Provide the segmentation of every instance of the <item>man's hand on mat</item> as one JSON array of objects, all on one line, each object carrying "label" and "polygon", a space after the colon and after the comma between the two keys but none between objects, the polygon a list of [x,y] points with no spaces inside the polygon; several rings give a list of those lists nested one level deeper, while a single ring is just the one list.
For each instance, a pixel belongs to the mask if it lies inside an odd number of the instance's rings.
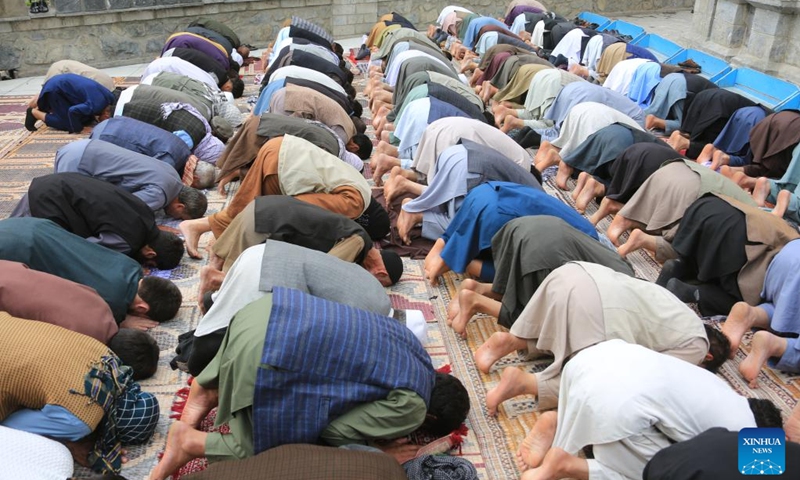
[{"label": "man's hand on mat", "polygon": [[380,445],[376,447],[380,449],[385,453],[392,456],[401,464],[402,464],[414,458],[421,446],[411,444],[409,438],[401,438],[384,445]]},{"label": "man's hand on mat", "polygon": [[159,322],[143,317],[127,315],[125,319],[119,324],[120,328],[129,328],[147,331],[159,325]]}]

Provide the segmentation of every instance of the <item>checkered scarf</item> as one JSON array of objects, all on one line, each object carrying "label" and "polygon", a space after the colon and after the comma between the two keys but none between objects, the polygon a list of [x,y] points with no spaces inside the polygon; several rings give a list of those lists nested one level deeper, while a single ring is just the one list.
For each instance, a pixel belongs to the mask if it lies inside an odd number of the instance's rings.
[{"label": "checkered scarf", "polygon": [[86,374],[84,381],[85,395],[104,409],[105,415],[99,429],[99,434],[88,459],[93,470],[104,473],[121,471],[122,453],[121,443],[141,443],[149,438],[155,428],[159,414],[158,402],[152,395],[141,392],[139,385],[132,378],[132,368],[121,365],[119,358],[114,355],[107,355]]},{"label": "checkered scarf", "polygon": [[192,106],[187,104],[176,102],[172,103],[163,103],[161,106],[161,113],[164,119],[169,117],[173,111],[184,110],[200,120],[201,120],[205,128],[205,135],[201,141],[195,146],[193,152],[199,159],[215,165],[217,160],[224,150],[224,144],[211,133],[211,127],[206,119]]},{"label": "checkered scarf", "polygon": [[410,460],[402,465],[405,470],[409,480],[478,480],[477,471],[473,464],[464,458],[445,455],[427,455]]}]

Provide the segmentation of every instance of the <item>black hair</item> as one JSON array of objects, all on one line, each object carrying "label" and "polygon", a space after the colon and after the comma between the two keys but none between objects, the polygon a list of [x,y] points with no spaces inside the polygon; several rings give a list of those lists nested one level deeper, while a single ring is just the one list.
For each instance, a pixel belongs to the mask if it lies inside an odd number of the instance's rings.
[{"label": "black hair", "polygon": [[352,108],[353,114],[352,116],[358,117],[362,117],[363,113],[363,107],[359,101],[354,99],[352,102]]},{"label": "black hair", "polygon": [[202,217],[206,212],[208,204],[207,198],[200,190],[187,186],[183,186],[178,196],[178,201],[184,205],[186,212],[190,219],[196,219]]},{"label": "black hair", "polygon": [[146,332],[140,330],[128,328],[122,328],[116,335],[111,338],[108,344],[109,348],[118,356],[123,364],[129,366],[133,369],[133,380],[139,380],[146,379],[154,375],[157,369],[160,350],[154,338]]},{"label": "black hair", "polygon": [[242,97],[244,90],[245,86],[243,80],[237,76],[237,77],[230,79],[232,86],[232,90],[231,92],[234,98],[238,98]]},{"label": "black hair", "polygon": [[783,424],[780,410],[775,405],[771,400],[748,398],[748,402],[758,428],[781,428]]},{"label": "black hair", "polygon": [[159,235],[149,242],[149,245],[156,254],[155,260],[157,268],[164,270],[170,270],[178,266],[184,254],[185,250],[183,241],[176,235],[170,232],[160,230]]},{"label": "black hair", "polygon": [[353,72],[348,69],[344,68],[346,69],[343,69],[345,75],[346,81],[348,84],[352,84],[353,80],[354,80],[354,76]]},{"label": "black hair", "polygon": [[342,87],[344,90],[347,96],[351,101],[355,101],[356,93],[355,89],[351,84],[345,83]]},{"label": "black hair", "polygon": [[149,319],[159,322],[167,321],[175,317],[182,302],[182,294],[176,285],[169,280],[153,276],[148,276],[143,278],[138,290],[138,293],[142,300],[148,304],[149,308],[147,315]]},{"label": "black hair", "polygon": [[364,134],[366,131],[366,125],[364,121],[359,117],[351,116],[350,118],[354,125],[357,134]]},{"label": "black hair", "polygon": [[358,150],[357,154],[360,159],[365,160],[369,159],[371,155],[373,150],[373,146],[372,141],[368,136],[362,133],[357,133],[359,134],[354,135],[351,140],[358,146]]},{"label": "black hair", "polygon": [[720,366],[726,361],[730,354],[731,346],[729,339],[719,330],[707,324],[704,324],[705,331],[709,342],[708,352],[714,357],[711,360],[702,362],[702,366],[713,373],[716,373]]},{"label": "black hair", "polygon": [[445,436],[458,428],[465,420],[470,408],[468,392],[458,378],[448,374],[436,373],[435,383],[431,393],[428,411],[428,417],[424,426],[425,430],[437,438]]},{"label": "black hair", "polygon": [[344,49],[343,49],[342,45],[337,42],[333,42],[331,46],[332,51],[340,57],[342,57],[344,53]]},{"label": "black hair", "polygon": [[229,60],[229,68],[227,74],[230,79],[239,78],[239,74],[241,67],[238,62],[234,61],[236,60],[231,60],[233,59]]}]

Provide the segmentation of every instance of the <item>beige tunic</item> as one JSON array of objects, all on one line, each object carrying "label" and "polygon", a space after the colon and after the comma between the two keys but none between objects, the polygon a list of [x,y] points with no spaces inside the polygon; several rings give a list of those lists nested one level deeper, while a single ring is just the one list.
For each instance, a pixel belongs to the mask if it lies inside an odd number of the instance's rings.
[{"label": "beige tunic", "polygon": [[432,178],[436,170],[436,162],[442,151],[456,144],[462,139],[470,140],[483,145],[489,146],[510,159],[525,169],[529,171],[532,161],[530,154],[507,135],[495,127],[474,119],[459,117],[448,117],[434,121],[428,126],[420,139],[419,145],[415,153],[411,168],[424,176],[426,180]]},{"label": "beige tunic", "polygon": [[709,193],[729,196],[746,205],[755,206],[754,200],[735,183],[727,178],[703,166],[689,160],[683,160],[670,163],[662,167],[648,178],[620,211],[618,215],[644,225],[646,231],[663,235],[657,241],[656,259],[661,262],[677,256],[670,245],[685,212],[694,201]]},{"label": "beige tunic", "polygon": [[54,63],[49,67],[44,80],[45,82],[55,75],[70,73],[76,74],[93,80],[99,83],[111,91],[115,90],[114,82],[111,76],[95,68],[73,60],[62,60]]},{"label": "beige tunic", "polygon": [[554,362],[537,375],[539,409],[549,409],[557,406],[561,372],[567,360],[584,348],[611,339],[620,339],[697,364],[702,362],[708,350],[708,342],[702,322],[694,312],[667,290],[652,283],[630,277],[599,265],[583,262],[570,262],[552,272],[541,285],[510,330],[513,335],[528,340],[529,354],[551,353],[555,358]]},{"label": "beige tunic", "polygon": [[370,204],[371,196],[371,189],[363,175],[354,168],[337,157],[323,150],[311,143],[298,137],[286,135],[279,153],[278,168],[278,176],[282,194],[294,196],[310,193],[331,193],[334,189],[344,186],[350,186],[358,190],[364,201],[362,214]]}]

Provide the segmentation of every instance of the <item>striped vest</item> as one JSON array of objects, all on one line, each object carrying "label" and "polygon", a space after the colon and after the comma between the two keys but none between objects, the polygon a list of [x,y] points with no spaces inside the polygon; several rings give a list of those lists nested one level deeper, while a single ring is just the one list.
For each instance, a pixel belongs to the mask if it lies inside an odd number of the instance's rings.
[{"label": "striped vest", "polygon": [[428,403],[435,376],[429,356],[420,343],[407,328],[393,319],[315,297],[296,290],[277,287],[273,291],[273,303],[260,364],[273,368],[260,368],[257,375],[253,402],[254,452],[258,453],[283,444],[302,443],[318,443],[320,434],[335,419],[361,404],[383,399],[394,389],[407,389],[415,392]]}]

